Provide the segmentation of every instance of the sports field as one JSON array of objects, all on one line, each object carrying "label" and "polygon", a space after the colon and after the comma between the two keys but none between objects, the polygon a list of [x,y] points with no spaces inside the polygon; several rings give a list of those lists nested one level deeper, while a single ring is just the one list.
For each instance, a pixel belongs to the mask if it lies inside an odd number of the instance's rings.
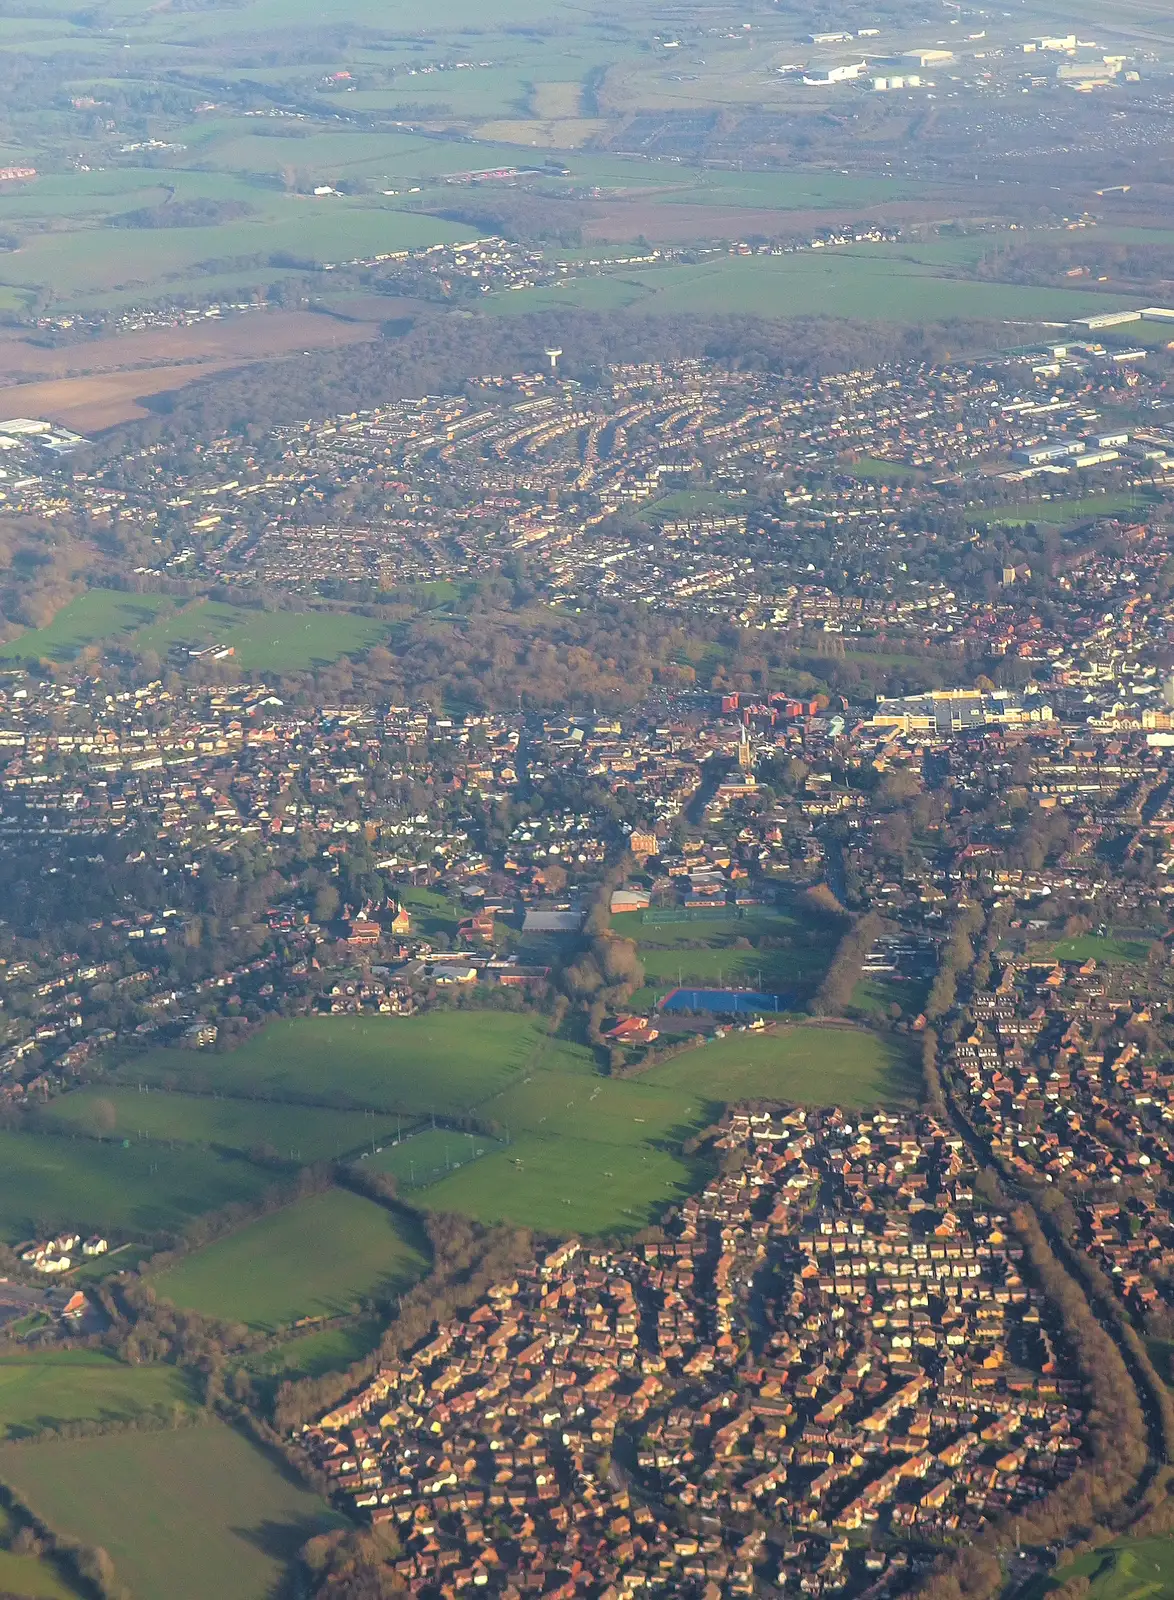
[{"label": "sports field", "polygon": [[421,1202],[438,1209],[462,1211],[488,1221],[503,1220],[558,1232],[602,1233],[631,1230],[655,1219],[665,1206],[696,1188],[705,1168],[679,1154],[683,1140],[716,1117],[726,1102],[750,1098],[850,1104],[909,1103],[917,1093],[917,1078],[897,1047],[870,1033],[809,1026],[768,1034],[736,1033],[691,1050],[633,1079],[581,1078],[541,1068],[492,1103],[493,1118],[508,1132],[508,1146],[461,1167],[418,1195]]},{"label": "sports field", "polygon": [[260,1600],[276,1590],[297,1550],[307,1539],[340,1523],[325,1504],[249,1441],[219,1423],[179,1430],[0,1448],[0,1475],[39,1516],[61,1533],[110,1552],[118,1577],[138,1600]]},{"label": "sports field", "polygon": [[749,910],[743,918],[706,917],[661,923],[637,913],[621,913],[612,920],[617,932],[636,941],[645,973],[647,993],[657,995],[678,986],[747,988],[790,997],[794,1006],[815,987],[833,956],[837,935],[835,927],[801,915],[763,910]]},{"label": "sports field", "polygon": [[199,1401],[189,1374],[171,1365],[129,1366],[100,1351],[44,1349],[0,1355],[0,1438],[21,1437],[74,1421],[128,1421],[151,1415],[164,1419],[195,1409]]},{"label": "sports field", "polygon": [[0,1130],[0,1166],[5,1180],[0,1189],[0,1237],[9,1243],[67,1226],[77,1231],[140,1235],[181,1229],[192,1217],[230,1202],[254,1200],[274,1182],[273,1174],[232,1154],[199,1147],[132,1142],[129,1146],[87,1139]]},{"label": "sports field", "polygon": [[158,612],[166,603],[164,597],[155,595],[131,595],[118,591],[94,588],[79,596],[64,607],[46,627],[29,630],[0,647],[0,659],[11,661],[45,657],[57,661],[72,660],[83,648],[113,642],[124,643],[129,636],[154,621]]},{"label": "sports field", "polygon": [[238,1232],[199,1251],[154,1279],[159,1294],[177,1305],[216,1318],[273,1331],[304,1318],[347,1314],[365,1296],[401,1293],[428,1270],[427,1246],[421,1234],[384,1208],[349,1191],[334,1189],[305,1199],[250,1224]]},{"label": "sports field", "polygon": [[1103,964],[1142,964],[1146,962],[1152,941],[1144,937],[1123,934],[1101,936],[1089,934],[1059,941],[1055,946],[1053,953],[1056,959],[1072,961],[1093,959]]},{"label": "sports field", "polygon": [[247,671],[302,670],[336,661],[343,655],[364,650],[386,634],[386,627],[376,621],[343,613],[262,612],[213,601],[196,601],[175,612],[164,597],[93,589],[69,603],[46,627],[21,634],[0,649],[0,660],[49,659],[68,662],[89,646],[114,646],[141,654],[151,652],[165,659],[174,646],[183,651],[213,646],[232,646],[234,664]]},{"label": "sports field", "polygon": [[73,1091],[47,1103],[36,1125],[54,1131],[95,1135],[121,1143],[122,1139],[182,1142],[248,1153],[263,1148],[280,1158],[305,1163],[335,1159],[398,1135],[401,1126],[393,1120],[359,1112],[346,1112],[229,1098],[175,1094],[164,1091],[92,1087]]}]

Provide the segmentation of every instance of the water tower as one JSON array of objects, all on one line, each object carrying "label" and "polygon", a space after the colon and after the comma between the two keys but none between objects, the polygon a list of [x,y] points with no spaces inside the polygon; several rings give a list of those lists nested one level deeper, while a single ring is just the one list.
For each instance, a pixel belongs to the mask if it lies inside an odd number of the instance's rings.
[{"label": "water tower", "polygon": [[561,348],[551,347],[545,350],[546,355],[550,361],[552,377],[556,373],[558,360],[564,352]]}]

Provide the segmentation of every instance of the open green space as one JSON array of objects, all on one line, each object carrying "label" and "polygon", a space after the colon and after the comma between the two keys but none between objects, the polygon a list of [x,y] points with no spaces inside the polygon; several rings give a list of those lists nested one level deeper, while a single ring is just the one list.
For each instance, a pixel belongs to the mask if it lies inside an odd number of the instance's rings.
[{"label": "open green space", "polygon": [[252,1151],[304,1163],[332,1160],[398,1135],[396,1122],[358,1112],[346,1112],[232,1098],[176,1094],[165,1091],[95,1086],[79,1089],[48,1102],[37,1118],[37,1126],[53,1132],[75,1132],[115,1140],[162,1140],[224,1148],[244,1153]]},{"label": "open green space", "polygon": [[1084,1600],[1161,1600],[1170,1594],[1174,1585],[1174,1536],[1161,1536],[1147,1539],[1123,1540],[1080,1556],[1073,1562],[1058,1569],[1050,1582],[1038,1584],[1028,1591],[1032,1600],[1037,1600],[1075,1577],[1086,1577],[1091,1581]]},{"label": "open green space", "polygon": [[682,1141],[715,1118],[725,1103],[752,1098],[860,1105],[913,1102],[919,1079],[898,1046],[870,1033],[808,1026],[768,1034],[736,1033],[689,1050],[633,1079],[578,1079],[539,1066],[527,1080],[493,1101],[493,1119],[508,1132],[509,1145],[459,1169],[424,1191],[420,1199],[431,1207],[560,1232],[600,1233],[632,1230],[654,1220],[668,1204],[694,1190],[706,1171],[703,1164],[680,1155]]},{"label": "open green space", "polygon": [[26,233],[17,249],[0,255],[0,281],[15,288],[52,288],[65,300],[83,301],[89,293],[126,289],[138,294],[160,292],[169,278],[186,275],[205,263],[255,260],[259,266],[287,264],[285,257],[310,267],[340,263],[476,237],[476,230],[435,217],[393,210],[388,204],[355,204],[332,195],[318,200],[301,197],[286,201],[281,217],[264,214],[205,226],[168,228],[94,227]]},{"label": "open green space", "polygon": [[351,1312],[363,1298],[401,1293],[428,1270],[427,1244],[418,1228],[374,1202],[343,1189],[329,1189],[249,1224],[238,1232],[195,1253],[154,1279],[159,1294],[182,1308],[272,1332],[306,1318],[340,1316]]},{"label": "open green space", "polygon": [[0,1438],[21,1437],[74,1421],[117,1422],[156,1417],[170,1420],[174,1415],[194,1410],[199,1402],[189,1374],[175,1367],[163,1365],[129,1366],[100,1351],[47,1349],[0,1355]]},{"label": "open green space", "polygon": [[735,513],[742,508],[741,497],[708,490],[686,490],[675,491],[657,500],[646,508],[646,512],[657,517],[670,518],[685,516],[701,516],[713,513],[721,515]]},{"label": "open green space", "polygon": [[298,1484],[286,1468],[221,1423],[178,1430],[0,1447],[0,1475],[37,1514],[61,1533],[110,1552],[119,1578],[141,1600],[258,1600],[276,1590],[297,1550],[309,1538],[341,1522],[318,1497]]},{"label": "open green space", "polygon": [[0,647],[0,659],[8,661],[47,658],[58,661],[71,660],[82,650],[90,646],[123,641],[130,635],[154,622],[159,611],[167,605],[165,597],[157,595],[135,595],[95,587],[72,600],[43,628],[27,631]]},{"label": "open green space", "polygon": [[0,1131],[0,1169],[5,1174],[0,1190],[0,1238],[13,1242],[69,1226],[80,1233],[147,1234],[177,1230],[197,1215],[231,1202],[255,1200],[273,1181],[273,1174],[233,1154],[192,1146],[101,1142],[88,1138]]},{"label": "open green space", "polygon": [[176,611],[166,596],[132,595],[105,589],[91,589],[65,606],[47,627],[23,633],[0,648],[0,660],[73,660],[84,648],[111,646],[143,654],[151,651],[163,659],[178,649],[181,661],[186,651],[214,646],[232,647],[234,663],[247,671],[302,670],[336,661],[344,654],[361,652],[386,634],[385,624],[347,613],[262,611],[199,599]]},{"label": "open green space", "polygon": [[836,927],[788,912],[762,909],[739,917],[706,917],[661,923],[637,913],[622,913],[613,918],[615,930],[636,941],[648,988],[658,993],[678,985],[751,988],[788,997],[793,1002],[813,989],[832,958],[838,935]]},{"label": "open green space", "polygon": [[588,1050],[547,1040],[543,1028],[531,1017],[506,1013],[441,1011],[405,1018],[324,1017],[275,1022],[233,1052],[214,1055],[162,1048],[130,1059],[117,1074],[125,1083],[150,1082],[174,1089],[191,1088],[353,1108],[368,1107],[387,1113],[456,1115],[478,1105],[519,1077],[537,1050],[551,1048],[586,1074],[594,1070]]},{"label": "open green space", "polygon": [[424,1127],[419,1131],[362,1159],[367,1169],[388,1173],[396,1178],[402,1189],[412,1189],[432,1184],[451,1172],[498,1149],[501,1142],[480,1134],[449,1129]]},{"label": "open green space", "polygon": [[1103,964],[1142,964],[1146,962],[1152,941],[1143,937],[1132,937],[1125,935],[1099,936],[1090,934],[1062,940],[1055,945],[1053,953],[1058,960],[1085,961],[1091,958]]},{"label": "open green space", "polygon": [[883,246],[853,246],[832,250],[799,252],[777,257],[721,257],[699,265],[672,265],[568,281],[558,288],[507,292],[488,297],[489,310],[509,313],[580,304],[590,309],[638,308],[644,314],[673,315],[722,311],[781,318],[804,315],[823,315],[903,322],[964,318],[984,321],[1063,322],[1121,304],[1117,296],[1070,290],[1046,289],[950,276],[949,262],[931,263]]},{"label": "open green space", "polygon": [[[365,1163],[416,1185],[414,1193],[430,1209],[457,1209],[487,1220],[502,1218],[555,1231],[605,1231],[640,1226],[695,1183],[700,1169],[680,1156],[681,1142],[715,1117],[725,1103],[747,1097],[844,1104],[907,1103],[916,1095],[917,1079],[897,1042],[860,1030],[799,1026],[765,1034],[738,1032],[689,1050],[633,1079],[604,1077],[586,1046],[547,1035],[542,1024],[522,1014],[454,1010],[407,1018],[326,1017],[274,1023],[233,1052],[214,1055],[155,1049],[117,1069],[125,1081],[189,1087],[292,1101],[312,1101],[459,1120],[472,1111],[490,1137],[431,1128],[365,1159]],[[237,1271],[216,1265],[247,1247],[249,1229],[176,1267],[174,1276],[211,1271],[210,1283],[196,1308],[264,1323],[310,1312],[305,1283],[262,1294],[255,1311],[246,1306]],[[346,1298],[328,1284],[316,1293],[328,1310],[340,1307]],[[420,1187],[429,1162],[437,1180]],[[231,1300],[213,1300],[227,1285]]]}]

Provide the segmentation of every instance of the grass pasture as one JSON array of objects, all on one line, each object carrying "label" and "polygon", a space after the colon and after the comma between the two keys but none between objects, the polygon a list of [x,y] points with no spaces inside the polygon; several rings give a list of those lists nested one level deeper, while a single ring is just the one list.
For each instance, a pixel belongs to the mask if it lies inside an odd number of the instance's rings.
[{"label": "grass pasture", "polygon": [[100,1351],[51,1349],[0,1355],[0,1438],[21,1438],[63,1423],[129,1421],[154,1415],[163,1417],[195,1409],[198,1403],[189,1375],[176,1367],[163,1365],[131,1367]]},{"label": "grass pasture", "polygon": [[378,1347],[386,1324],[384,1318],[369,1318],[339,1327],[330,1327],[298,1335],[284,1341],[277,1347],[249,1363],[251,1372],[276,1384],[280,1381],[322,1376],[326,1373],[345,1369]]},{"label": "grass pasture", "polygon": [[361,1298],[376,1294],[385,1295],[405,1290],[427,1270],[427,1249],[423,1237],[381,1206],[343,1189],[332,1189],[305,1199],[259,1220],[193,1254],[153,1279],[160,1295],[181,1307],[230,1322],[242,1322],[265,1331],[274,1331],[308,1317],[334,1317],[352,1312]]},{"label": "grass pasture", "polygon": [[255,1200],[273,1181],[273,1174],[233,1154],[187,1146],[165,1147],[148,1143],[117,1144],[85,1138],[0,1131],[0,1167],[6,1178],[0,1189],[0,1236],[10,1243],[62,1227],[113,1234],[147,1235],[180,1229],[193,1217],[231,1202]]},{"label": "grass pasture", "polygon": [[267,1146],[280,1157],[307,1163],[334,1159],[397,1135],[396,1124],[358,1112],[346,1112],[229,1098],[175,1094],[164,1091],[140,1092],[136,1089],[91,1087],[76,1090],[47,1103],[37,1125],[54,1132],[92,1134],[120,1142],[124,1138],[179,1142],[246,1153]]},{"label": "grass pasture", "polygon": [[0,1475],[37,1514],[61,1533],[108,1550],[121,1581],[141,1600],[258,1600],[276,1590],[297,1550],[309,1538],[340,1523],[326,1505],[250,1442],[220,1423],[186,1429],[0,1448]]}]

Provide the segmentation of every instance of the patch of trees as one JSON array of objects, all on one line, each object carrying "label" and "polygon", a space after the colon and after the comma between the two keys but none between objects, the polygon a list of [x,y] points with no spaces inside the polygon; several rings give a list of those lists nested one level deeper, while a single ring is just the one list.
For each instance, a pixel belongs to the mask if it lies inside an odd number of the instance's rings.
[{"label": "patch of trees", "polygon": [[983,926],[982,909],[976,905],[969,905],[962,908],[952,921],[948,940],[940,956],[938,972],[931,987],[926,1004],[926,1017],[935,1021],[950,1011],[956,1002],[958,977],[975,963],[975,954],[970,937]]},{"label": "patch of trees", "polygon": [[255,215],[257,208],[243,200],[215,200],[204,196],[183,200],[170,200],[158,205],[139,208],[113,216],[107,220],[107,226],[114,228],[148,230],[211,227]]}]

